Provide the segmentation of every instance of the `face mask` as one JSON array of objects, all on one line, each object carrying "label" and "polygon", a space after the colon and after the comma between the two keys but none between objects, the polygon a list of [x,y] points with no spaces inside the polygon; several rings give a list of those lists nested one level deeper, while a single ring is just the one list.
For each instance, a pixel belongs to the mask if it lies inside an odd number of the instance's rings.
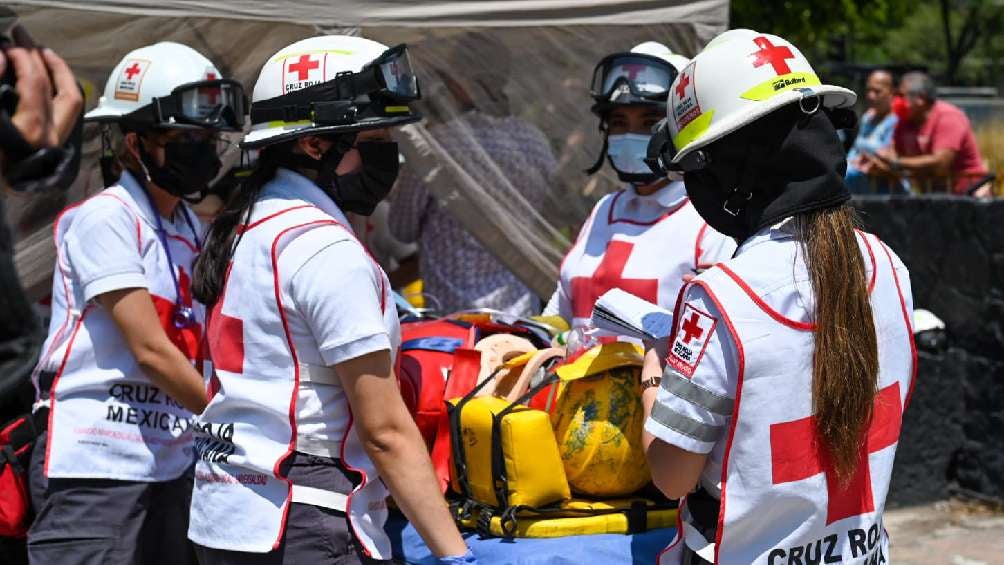
[{"label": "face mask", "polygon": [[396,142],[374,142],[358,142],[355,148],[359,151],[362,163],[358,171],[343,175],[336,175],[335,171],[344,154],[333,148],[325,156],[320,166],[317,183],[335,202],[342,210],[365,216],[371,215],[379,202],[387,196],[398,176],[399,164],[398,146]]},{"label": "face mask", "polygon": [[607,156],[621,181],[636,183],[649,183],[654,181],[658,178],[644,162],[647,152],[650,135],[629,133],[608,136]]},{"label": "face mask", "polygon": [[911,111],[905,97],[901,96],[895,96],[892,101],[891,107],[892,111],[900,121],[909,121],[911,117]]},{"label": "face mask", "polygon": [[847,162],[831,119],[823,111],[805,116],[796,104],[791,107],[779,110],[708,146],[709,163],[704,169],[685,173],[685,183],[688,196],[700,215],[712,228],[741,242],[763,228],[795,214],[837,206],[847,201],[850,196],[843,181]]},{"label": "face mask", "polygon": [[146,151],[144,143],[141,139],[139,145],[141,161],[148,180],[175,196],[190,202],[196,202],[202,199],[208,188],[209,182],[217,176],[222,165],[218,155],[215,142],[211,140],[186,141],[172,141],[164,144],[165,161],[163,166],[157,165],[152,156]]}]

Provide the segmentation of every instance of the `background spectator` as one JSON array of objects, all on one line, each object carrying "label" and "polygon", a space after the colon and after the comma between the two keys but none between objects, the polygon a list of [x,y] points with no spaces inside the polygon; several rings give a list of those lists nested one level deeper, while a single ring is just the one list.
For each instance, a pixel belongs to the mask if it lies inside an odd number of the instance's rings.
[{"label": "background spectator", "polygon": [[[493,199],[501,201],[514,196],[522,197],[534,209],[541,210],[558,165],[548,140],[541,130],[524,119],[512,115],[504,89],[509,77],[510,58],[503,43],[478,34],[479,41],[467,41],[468,53],[483,53],[485,61],[491,51],[493,66],[480,69],[476,74],[456,72],[448,69],[463,68],[458,53],[437,65],[437,72],[452,103],[433,113],[444,116],[443,122],[428,128],[445,153]],[[532,315],[540,311],[539,299],[513,273],[463,227],[429,190],[424,172],[406,164],[402,169],[388,216],[391,235],[402,242],[419,242],[419,269],[427,306],[444,313],[471,308],[490,308],[516,315]]]},{"label": "background spectator", "polygon": [[[967,194],[978,181],[989,174],[979,153],[969,120],[959,108],[947,102],[937,100],[935,83],[926,73],[910,71],[901,78],[900,90],[905,102],[900,120],[895,130],[893,150],[878,150],[869,158],[876,168],[895,177],[908,177],[915,190],[926,191],[950,191],[957,194]],[[984,183],[972,195],[986,197],[991,195],[990,183]]]},{"label": "background spectator", "polygon": [[898,186],[894,192],[899,192],[899,183],[885,175],[876,175],[870,160],[862,153],[872,153],[891,146],[898,117],[891,111],[893,97],[895,93],[893,75],[888,71],[879,69],[871,72],[866,83],[866,99],[868,108],[862,115],[856,139],[847,156],[848,166],[846,177],[846,182],[852,193],[890,193],[890,186]]}]

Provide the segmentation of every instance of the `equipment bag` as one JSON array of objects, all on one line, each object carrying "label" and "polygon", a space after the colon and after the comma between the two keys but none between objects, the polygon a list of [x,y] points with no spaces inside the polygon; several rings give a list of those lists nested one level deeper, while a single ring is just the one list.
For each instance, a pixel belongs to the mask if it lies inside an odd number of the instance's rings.
[{"label": "equipment bag", "polygon": [[452,401],[448,405],[451,423],[451,440],[454,469],[451,483],[455,492],[476,504],[496,508],[519,506],[537,507],[559,502],[571,496],[547,413],[496,397],[476,395],[505,368],[501,367],[461,399]]},{"label": "equipment bag", "polygon": [[37,436],[36,428],[32,415],[23,415],[6,423],[0,431],[0,536],[21,538],[26,535],[30,522],[30,494],[28,488],[28,468],[32,447]]}]

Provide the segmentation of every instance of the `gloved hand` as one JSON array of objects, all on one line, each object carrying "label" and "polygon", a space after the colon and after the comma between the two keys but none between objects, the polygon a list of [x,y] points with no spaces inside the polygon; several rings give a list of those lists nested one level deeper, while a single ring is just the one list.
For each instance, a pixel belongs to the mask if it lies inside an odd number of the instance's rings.
[{"label": "gloved hand", "polygon": [[458,556],[437,557],[437,565],[470,565],[477,564],[477,559],[469,548],[465,554]]}]

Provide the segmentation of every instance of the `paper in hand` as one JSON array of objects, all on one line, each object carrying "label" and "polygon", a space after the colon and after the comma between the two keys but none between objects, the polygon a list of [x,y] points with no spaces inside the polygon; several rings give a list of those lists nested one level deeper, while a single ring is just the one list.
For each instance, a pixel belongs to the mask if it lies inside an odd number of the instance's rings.
[{"label": "paper in hand", "polygon": [[592,322],[597,328],[617,334],[647,341],[667,340],[673,328],[673,314],[657,305],[617,288],[608,291],[597,300],[592,313]]}]

